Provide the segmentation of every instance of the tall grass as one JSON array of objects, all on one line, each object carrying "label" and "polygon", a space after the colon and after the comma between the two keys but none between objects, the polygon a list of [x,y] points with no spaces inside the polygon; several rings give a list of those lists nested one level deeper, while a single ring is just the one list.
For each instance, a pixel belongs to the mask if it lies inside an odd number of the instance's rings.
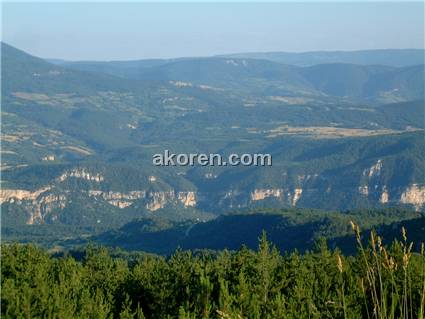
[{"label": "tall grass", "polygon": [[[411,269],[412,251],[413,243],[408,241],[406,229],[403,227],[401,233],[402,237],[402,241],[395,241],[391,249],[387,249],[382,243],[382,238],[373,231],[370,232],[369,246],[364,247],[360,231],[359,226],[351,222],[352,228],[355,234],[363,265],[364,276],[359,283],[363,294],[367,318],[386,319],[411,319],[415,318],[424,319],[425,299],[425,264],[423,263],[424,251],[424,245],[422,242],[420,254],[423,260],[418,263],[421,268],[422,266],[421,278],[411,278]],[[418,296],[413,296],[412,291],[412,280],[422,284],[422,288],[419,294],[420,300],[420,304],[419,309],[414,309],[413,299]],[[338,269],[342,272],[342,262],[338,259],[337,264]],[[344,306],[344,316],[346,314],[344,295],[342,295],[342,303]]]}]

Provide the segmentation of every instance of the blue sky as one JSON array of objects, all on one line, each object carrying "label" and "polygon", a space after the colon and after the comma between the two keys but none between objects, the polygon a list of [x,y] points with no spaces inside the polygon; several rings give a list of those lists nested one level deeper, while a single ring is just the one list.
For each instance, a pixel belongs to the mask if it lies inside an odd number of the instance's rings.
[{"label": "blue sky", "polygon": [[121,60],[145,58],[163,58],[189,56],[206,56],[225,53],[279,51],[350,50],[390,48],[424,48],[424,3],[382,2],[371,3],[363,2],[325,3],[313,1],[305,3],[134,3],[3,3],[2,40],[39,57],[75,60]]}]

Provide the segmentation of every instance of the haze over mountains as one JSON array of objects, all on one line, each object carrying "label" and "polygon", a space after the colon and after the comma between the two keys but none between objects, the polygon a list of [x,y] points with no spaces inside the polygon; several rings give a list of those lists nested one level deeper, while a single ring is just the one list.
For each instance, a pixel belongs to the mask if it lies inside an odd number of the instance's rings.
[{"label": "haze over mountains", "polygon": [[[258,52],[238,53],[223,55],[218,55],[214,57],[268,60],[274,62],[278,62],[282,64],[301,66],[310,66],[319,64],[340,63],[366,65],[384,65],[398,67],[424,64],[424,49],[382,49],[379,50],[341,51],[329,51],[291,52]],[[197,57],[187,58],[163,59],[152,59],[132,60],[91,61],[87,60],[79,61],[70,61],[59,59],[48,59],[48,61],[54,64],[64,65],[78,68],[89,67],[98,67],[113,66],[125,68],[132,68],[156,66],[170,62],[183,59],[192,59]]]},{"label": "haze over mountains", "polygon": [[54,61],[56,64],[78,70],[105,73],[129,79],[156,81],[164,81],[178,79],[199,84],[206,83],[222,86],[231,84],[236,89],[248,89],[253,92],[263,89],[263,86],[257,87],[257,83],[253,83],[253,79],[268,81],[267,89],[273,88],[280,89],[282,84],[291,89],[292,94],[298,91],[305,93],[355,97],[370,99],[386,99],[385,94],[392,94],[391,98],[411,99],[423,97],[423,76],[424,50],[411,50],[385,50],[342,52],[273,53],[252,53],[206,58],[185,58],[169,60],[156,60],[93,62],[88,61],[78,62]]},{"label": "haze over mountains", "polygon": [[340,63],[367,65],[384,65],[398,67],[410,66],[415,65],[419,65],[424,63],[424,50],[420,49],[383,49],[379,50],[342,51],[327,51],[305,52],[298,53],[284,52],[247,53],[241,53],[229,55],[227,57],[244,58],[263,59],[286,64],[302,66],[310,66],[319,64]]},{"label": "haze over mountains", "polygon": [[[251,53],[217,57],[113,62],[84,62],[46,61],[2,43],[2,234],[15,238],[39,237],[42,229],[56,238],[65,235],[95,234],[122,226],[136,219],[164,218],[168,223],[184,223],[184,228],[234,210],[255,210],[262,207],[289,208],[299,207],[335,210],[371,207],[375,208],[398,207],[422,211],[425,203],[424,86],[423,50],[391,50],[344,52],[280,53]],[[162,153],[165,148],[175,153],[270,153],[273,157],[273,167],[154,167],[151,163],[153,154]]]}]

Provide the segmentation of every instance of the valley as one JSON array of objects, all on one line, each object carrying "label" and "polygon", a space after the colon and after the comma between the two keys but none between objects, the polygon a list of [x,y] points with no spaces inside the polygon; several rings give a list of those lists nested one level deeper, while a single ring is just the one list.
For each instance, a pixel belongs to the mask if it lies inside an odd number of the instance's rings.
[{"label": "valley", "polygon": [[424,3],[415,1],[306,1],[215,1],[45,2],[2,1],[1,5],[0,84],[0,318],[103,319],[425,319],[425,86]]},{"label": "valley", "polygon": [[[282,209],[319,209],[333,211],[356,209],[401,209],[419,213],[424,211],[425,203],[424,87],[424,66],[401,63],[395,65],[349,64],[342,55],[334,61],[309,65],[287,65],[270,56],[219,57],[129,62],[86,62],[46,61],[2,43],[3,82],[2,93],[2,187],[0,195],[3,238],[36,238],[40,229],[51,228],[43,241],[51,244],[70,236],[75,240],[120,228],[137,219],[163,218],[171,223],[206,223],[232,211],[257,211],[265,208]],[[232,153],[270,153],[273,157],[273,167],[156,167],[152,165],[152,155],[165,149],[178,153],[217,153],[226,156]]]}]

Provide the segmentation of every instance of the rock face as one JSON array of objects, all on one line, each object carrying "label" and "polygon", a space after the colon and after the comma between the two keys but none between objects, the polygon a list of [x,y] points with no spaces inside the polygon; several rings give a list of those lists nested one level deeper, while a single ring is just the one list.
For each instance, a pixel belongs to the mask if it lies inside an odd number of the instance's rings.
[{"label": "rock face", "polygon": [[155,192],[149,192],[147,196],[148,201],[145,206],[149,211],[155,211],[159,209],[164,208],[166,204],[174,200],[175,199],[175,195],[174,191],[159,191]]},{"label": "rock face", "polygon": [[185,207],[195,207],[197,204],[196,197],[196,193],[193,191],[182,191],[177,193],[173,190],[168,191],[158,192],[149,192],[146,197],[148,201],[146,205],[146,208],[151,211],[155,211],[159,209],[164,208],[166,204],[171,203],[178,201]]},{"label": "rock face", "polygon": [[16,189],[0,189],[0,204],[4,203],[5,202],[12,202],[12,204],[15,200],[19,201],[28,200],[34,200],[40,196],[40,194],[41,194],[51,189],[49,188],[51,187],[46,187],[33,191],[24,190]]},{"label": "rock face", "polygon": [[53,161],[55,160],[55,156],[53,155],[48,155],[44,157],[43,156],[42,161]]},{"label": "rock face", "polygon": [[381,204],[385,204],[389,202],[389,194],[387,189],[386,186],[384,186],[380,197],[380,202]]},{"label": "rock face", "polygon": [[379,201],[379,203],[384,205],[390,202],[390,194],[388,189],[386,185],[382,185],[380,178],[383,166],[383,162],[380,158],[376,163],[371,166],[371,167],[364,170],[362,176],[362,184],[358,188],[358,192],[362,195],[371,199]]},{"label": "rock face", "polygon": [[[30,216],[26,223],[30,225],[38,223],[43,223],[45,216],[51,213],[55,210],[61,210],[65,208],[67,199],[65,195],[59,194],[60,195],[53,194],[49,194],[45,196],[41,196],[38,200],[32,202],[28,207],[30,214]],[[52,220],[57,219],[57,215],[51,215]]]},{"label": "rock face", "polygon": [[91,173],[87,170],[84,168],[76,168],[68,172],[63,173],[61,176],[59,176],[58,180],[62,182],[71,177],[84,179],[90,181],[99,182],[97,183],[104,181],[104,177],[100,174],[96,173]]},{"label": "rock face", "polygon": [[300,200],[303,190],[302,188],[298,187],[292,191],[288,191],[285,198],[285,190],[280,188],[274,189],[254,189],[250,194],[250,200],[253,202],[264,200],[268,198],[273,197],[284,201],[286,199],[287,203],[292,206],[296,206],[297,202]]},{"label": "rock face", "polygon": [[29,216],[26,223],[30,225],[44,222],[45,216],[51,213],[56,209],[63,209],[66,205],[66,196],[62,194],[56,194],[50,193],[51,187],[46,187],[33,191],[14,189],[16,190],[8,189],[2,189],[0,192],[0,203],[15,203],[22,206],[27,212]]},{"label": "rock face", "polygon": [[[141,188],[128,191],[108,190],[108,183],[105,179],[104,175],[91,169],[79,167],[64,171],[48,185],[35,190],[15,189],[0,189],[0,204],[7,203],[20,206],[27,214],[26,224],[38,224],[58,219],[63,209],[77,196],[84,195],[87,201],[106,203],[120,209],[128,209],[131,214],[143,211],[155,212],[169,205],[178,205],[182,208],[189,208],[196,207],[202,210],[224,212],[230,209],[249,207],[263,201],[265,205],[284,207],[291,207],[303,205],[307,206],[321,198],[328,198],[335,193],[337,197],[344,198],[344,194],[348,193],[357,196],[357,200],[364,198],[367,202],[385,205],[392,204],[400,204],[411,205],[418,210],[425,209],[425,187],[421,184],[399,185],[393,186],[383,183],[382,176],[383,160],[377,160],[373,165],[361,171],[359,175],[360,185],[348,185],[346,189],[340,189],[318,174],[297,175],[292,177],[292,184],[288,183],[289,179],[287,173],[282,173],[282,187],[256,188],[252,190],[236,188],[217,190],[210,192],[168,188],[160,179],[152,175],[142,178],[146,184],[141,184]],[[79,189],[72,183],[68,184],[63,182],[71,178],[83,179],[91,183],[84,183],[85,189]],[[215,179],[216,175],[203,175],[207,179]]]},{"label": "rock face", "polygon": [[362,186],[359,186],[358,190],[360,194],[367,196],[368,196],[369,192],[368,186],[366,185]]},{"label": "rock face", "polygon": [[383,164],[382,160],[380,158],[377,162],[368,169],[364,170],[363,173],[364,176],[368,176],[370,178],[380,175]]},{"label": "rock face", "polygon": [[178,195],[178,199],[184,206],[185,207],[195,207],[197,203],[196,200],[196,193],[192,191],[187,191],[189,192],[179,192]]},{"label": "rock face", "polygon": [[89,190],[88,194],[92,197],[100,197],[107,201],[110,204],[115,206],[119,208],[125,208],[133,204],[135,200],[146,197],[146,191],[132,191],[128,193],[115,192],[109,191],[110,192],[105,192],[98,190]]},{"label": "rock face", "polygon": [[108,191],[110,192],[105,192],[98,190],[89,190],[88,195],[94,197],[100,197],[107,201],[110,204],[120,208],[125,208],[131,206],[136,200],[141,199],[147,200],[145,206],[149,211],[155,211],[162,208],[167,204],[176,201],[176,199],[182,203],[186,207],[192,207],[196,206],[196,193],[192,191],[183,192],[183,191],[177,193],[177,197],[174,190],[166,191],[153,191],[137,190],[126,193],[116,192]]},{"label": "rock face", "polygon": [[251,201],[255,201],[264,200],[265,198],[272,197],[278,197],[276,198],[282,197],[283,193],[283,189],[254,189],[253,193],[252,191],[251,194]]},{"label": "rock face", "polygon": [[[56,189],[49,186],[32,191],[17,189],[0,189],[0,204],[5,203],[13,203],[22,206],[28,214],[27,224],[40,224],[45,222],[49,214],[52,221],[57,220],[57,215],[54,215],[55,210],[60,210],[66,207],[67,198],[66,194],[57,194],[50,192]],[[196,200],[196,192],[192,191],[181,191],[176,193],[174,190],[164,191],[152,191],[138,190],[127,192],[128,193],[97,190],[91,190],[87,191],[79,191],[85,193],[90,197],[96,199],[102,199],[106,201],[110,204],[121,209],[129,207],[137,200],[141,199],[145,201],[145,208],[152,212],[165,207],[168,203],[176,203],[180,202],[185,207],[195,207],[197,203]],[[86,178],[93,180],[93,176],[99,181],[99,175],[89,175],[79,172],[77,177]]]},{"label": "rock face", "polygon": [[293,197],[292,200],[292,206],[296,206],[296,204],[299,200],[301,198],[302,190],[303,192],[302,188],[296,188],[294,191]]},{"label": "rock face", "polygon": [[400,199],[400,203],[413,205],[416,209],[417,210],[419,210],[424,206],[425,202],[425,186],[420,186],[416,184],[413,184],[405,190],[401,195]]}]

